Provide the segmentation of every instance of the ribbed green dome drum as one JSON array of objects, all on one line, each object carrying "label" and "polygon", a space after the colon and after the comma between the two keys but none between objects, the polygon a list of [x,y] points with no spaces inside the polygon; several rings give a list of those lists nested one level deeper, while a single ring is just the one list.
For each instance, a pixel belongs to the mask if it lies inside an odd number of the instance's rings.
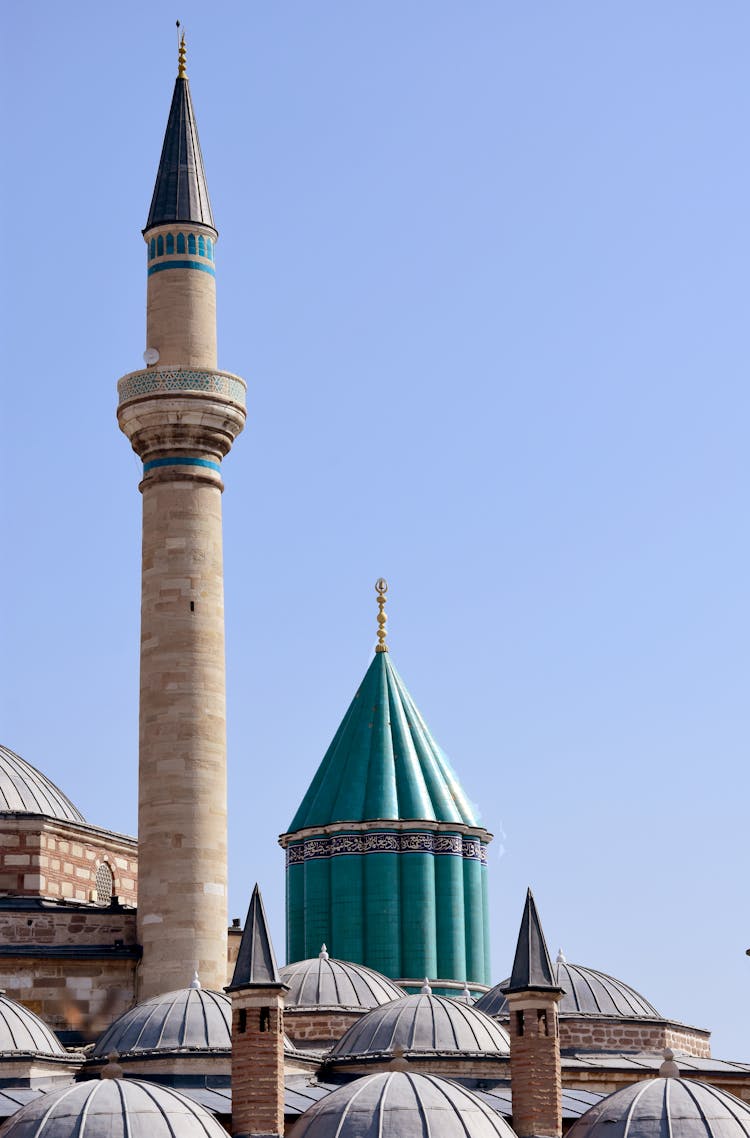
[{"label": "ribbed green dome drum", "polygon": [[486,877],[486,847],[492,836],[481,827],[446,756],[437,745],[386,651],[376,654],[286,833],[279,839],[287,851],[287,958],[290,962],[313,956],[324,941],[337,959],[361,963],[392,978],[415,982],[423,978],[484,984],[490,982]]}]

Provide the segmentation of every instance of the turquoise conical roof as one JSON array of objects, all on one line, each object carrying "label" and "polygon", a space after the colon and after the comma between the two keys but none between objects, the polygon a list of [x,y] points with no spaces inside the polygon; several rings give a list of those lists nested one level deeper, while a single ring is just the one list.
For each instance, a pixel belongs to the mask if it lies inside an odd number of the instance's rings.
[{"label": "turquoise conical roof", "polygon": [[373,820],[424,820],[478,826],[477,819],[445,754],[434,740],[387,652],[377,652],[289,827],[290,832],[342,822],[361,822]]}]

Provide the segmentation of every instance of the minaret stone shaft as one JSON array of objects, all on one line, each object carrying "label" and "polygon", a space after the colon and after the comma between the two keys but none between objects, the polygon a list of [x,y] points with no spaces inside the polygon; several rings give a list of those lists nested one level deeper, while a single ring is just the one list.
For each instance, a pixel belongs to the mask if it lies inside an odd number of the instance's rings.
[{"label": "minaret stone shaft", "polygon": [[119,382],[118,423],[143,462],[143,507],[138,835],[139,843],[138,934],[143,950],[138,999],[182,987],[185,976],[197,969],[206,988],[221,989],[227,978],[225,662],[221,502],[221,462],[245,424],[245,382],[237,376],[217,370],[214,227],[188,82],[181,67],[174,91],[145,237],[148,272],[146,369],[126,375]]}]

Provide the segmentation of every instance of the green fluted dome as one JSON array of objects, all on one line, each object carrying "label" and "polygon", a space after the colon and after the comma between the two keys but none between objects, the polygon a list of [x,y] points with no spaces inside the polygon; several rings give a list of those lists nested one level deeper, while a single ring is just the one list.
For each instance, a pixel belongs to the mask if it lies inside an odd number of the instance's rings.
[{"label": "green fluted dome", "polygon": [[290,833],[339,821],[358,822],[382,819],[399,820],[415,819],[456,823],[474,827],[479,824],[444,753],[432,737],[387,652],[376,654],[289,828]]}]

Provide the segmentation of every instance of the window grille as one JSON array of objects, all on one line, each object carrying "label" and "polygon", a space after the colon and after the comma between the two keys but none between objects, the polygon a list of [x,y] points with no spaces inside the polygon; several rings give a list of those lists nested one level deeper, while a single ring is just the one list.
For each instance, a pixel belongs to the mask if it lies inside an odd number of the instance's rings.
[{"label": "window grille", "polygon": [[103,862],[97,869],[95,877],[95,882],[97,893],[97,900],[100,905],[107,906],[111,904],[113,893],[113,875],[109,866]]}]

